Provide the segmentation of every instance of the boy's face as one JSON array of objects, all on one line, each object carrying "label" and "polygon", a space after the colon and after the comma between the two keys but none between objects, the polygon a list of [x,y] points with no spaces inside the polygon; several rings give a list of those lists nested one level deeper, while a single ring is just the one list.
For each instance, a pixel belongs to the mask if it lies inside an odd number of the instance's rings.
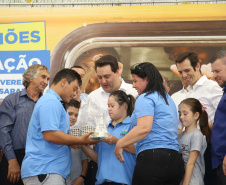
[{"label": "boy's face", "polygon": [[77,120],[78,114],[79,109],[71,106],[69,107],[68,107],[67,111],[68,109],[68,111],[70,122],[70,126],[74,125]]}]

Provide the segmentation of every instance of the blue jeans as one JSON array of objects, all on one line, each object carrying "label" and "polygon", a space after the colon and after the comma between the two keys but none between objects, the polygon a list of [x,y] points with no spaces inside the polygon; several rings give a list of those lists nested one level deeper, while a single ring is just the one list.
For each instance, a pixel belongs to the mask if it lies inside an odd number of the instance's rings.
[{"label": "blue jeans", "polygon": [[137,162],[135,167],[133,176],[132,185],[179,185],[184,175],[184,164],[183,160],[181,156],[177,151],[169,149],[165,149],[159,148],[161,149],[152,149],[146,150],[138,154],[137,158]]},{"label": "blue jeans", "polygon": [[66,185],[66,181],[65,180],[62,176],[58,174],[50,173],[51,174],[47,174],[47,175],[43,181],[41,182],[39,181],[38,176],[26,177],[22,179],[24,184],[25,185]]}]

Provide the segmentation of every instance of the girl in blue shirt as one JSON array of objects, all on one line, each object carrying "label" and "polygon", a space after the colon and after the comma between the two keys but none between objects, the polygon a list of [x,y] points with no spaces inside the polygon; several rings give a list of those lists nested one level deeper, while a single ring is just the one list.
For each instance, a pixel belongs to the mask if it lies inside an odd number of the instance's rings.
[{"label": "girl in blue shirt", "polygon": [[134,107],[134,103],[135,101],[133,95],[127,95],[124,91],[119,90],[110,94],[108,101],[108,111],[111,118],[112,119],[109,124],[107,128],[110,135],[106,138],[101,140],[99,144],[94,147],[94,150],[86,146],[82,146],[82,148],[87,155],[94,161],[98,163],[98,170],[96,176],[97,182],[96,180],[96,185],[114,185],[123,184],[132,185],[132,178],[135,165],[136,161],[135,155],[135,150],[134,143],[124,148],[125,150],[123,154],[125,159],[123,163],[118,161],[114,153],[115,145],[118,141],[126,135],[133,127],[130,122],[131,122],[130,117],[133,111]]},{"label": "girl in blue shirt", "polygon": [[138,91],[139,96],[136,101],[134,111],[131,117],[131,122],[135,127],[124,137],[117,142],[115,149],[115,154],[120,161],[123,162],[124,158],[123,150],[125,147],[135,143],[137,161],[134,172],[132,184],[135,185],[179,185],[184,173],[183,161],[179,153],[179,145],[177,141],[177,112],[176,107],[171,97],[167,94],[163,85],[163,80],[161,75],[155,66],[151,63],[145,62],[146,63],[135,64],[131,69],[133,83],[133,87]]}]

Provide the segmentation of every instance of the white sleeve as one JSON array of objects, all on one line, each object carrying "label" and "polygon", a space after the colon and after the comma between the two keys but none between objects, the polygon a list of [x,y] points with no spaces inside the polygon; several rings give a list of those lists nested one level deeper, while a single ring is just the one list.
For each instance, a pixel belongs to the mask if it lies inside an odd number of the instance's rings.
[{"label": "white sleeve", "polygon": [[223,94],[222,88],[216,83],[210,90],[210,93],[209,93],[211,97],[209,98],[211,102],[210,102],[214,108],[216,112],[216,110]]}]

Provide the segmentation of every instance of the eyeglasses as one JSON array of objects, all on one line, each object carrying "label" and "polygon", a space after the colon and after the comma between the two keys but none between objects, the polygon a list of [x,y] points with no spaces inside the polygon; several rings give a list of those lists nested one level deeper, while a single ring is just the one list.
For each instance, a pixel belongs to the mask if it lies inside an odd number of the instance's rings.
[{"label": "eyeglasses", "polygon": [[141,63],[136,63],[138,64],[135,64],[130,68],[131,70],[132,71],[136,69],[138,69],[141,73],[146,74],[143,68],[139,66],[140,64]]}]

